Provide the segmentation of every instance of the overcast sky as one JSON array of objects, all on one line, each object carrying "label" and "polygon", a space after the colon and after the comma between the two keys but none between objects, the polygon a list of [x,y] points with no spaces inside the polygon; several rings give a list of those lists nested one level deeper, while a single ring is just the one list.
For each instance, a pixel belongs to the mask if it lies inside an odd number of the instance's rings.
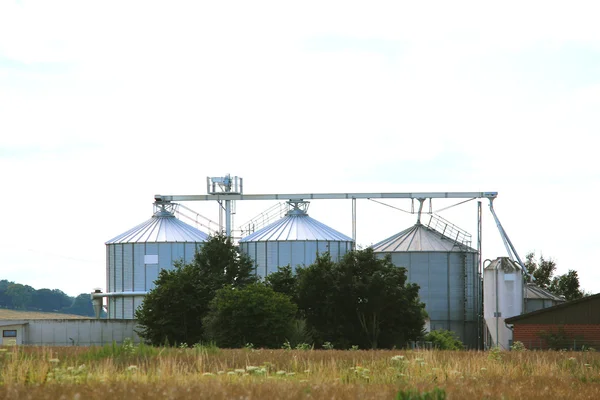
[{"label": "overcast sky", "polygon": [[[600,244],[598,135],[600,130],[600,6],[593,2],[419,2],[283,2],[26,1],[0,0],[0,204],[3,214],[0,230],[0,277],[40,288],[58,288],[73,296],[105,285],[105,242],[151,217],[154,194],[206,194],[206,176],[242,175],[245,193],[333,192],[498,191],[495,210],[522,257],[531,250],[557,261],[558,273],[578,270],[584,290],[600,292],[600,268],[596,265]],[[373,244],[414,224],[416,217],[366,200],[358,202],[358,244]],[[314,201],[309,215],[351,236],[351,204],[347,201]],[[491,259],[506,253],[485,202],[482,257]],[[439,214],[476,236],[476,205],[474,201]],[[245,222],[273,202],[238,202],[235,223]],[[185,203],[209,218],[218,219],[216,204]],[[434,211],[458,202],[433,201]],[[388,203],[409,210],[411,202],[399,200]]]}]

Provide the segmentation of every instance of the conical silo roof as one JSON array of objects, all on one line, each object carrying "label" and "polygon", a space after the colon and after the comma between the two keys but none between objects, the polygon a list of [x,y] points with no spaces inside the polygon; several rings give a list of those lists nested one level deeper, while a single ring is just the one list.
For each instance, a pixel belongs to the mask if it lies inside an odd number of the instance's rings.
[{"label": "conical silo roof", "polygon": [[389,253],[394,252],[476,252],[476,250],[449,238],[436,231],[421,224],[417,223],[409,228],[386,239],[372,246],[374,252],[385,252]]},{"label": "conical silo roof", "polygon": [[352,242],[351,238],[324,224],[308,216],[305,211],[298,209],[293,209],[287,213],[285,217],[241,239],[240,242],[271,241],[333,241]]},{"label": "conical silo roof", "polygon": [[208,240],[209,235],[183,222],[175,217],[174,214],[168,211],[163,208],[158,210],[150,219],[106,242],[106,244],[127,243],[148,243],[171,242],[190,242],[194,243],[201,242]]}]

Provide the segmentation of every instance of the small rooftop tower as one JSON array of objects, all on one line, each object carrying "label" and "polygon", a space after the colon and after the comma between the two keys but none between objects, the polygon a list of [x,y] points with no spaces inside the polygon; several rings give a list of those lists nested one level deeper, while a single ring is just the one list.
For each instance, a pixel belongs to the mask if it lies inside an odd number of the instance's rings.
[{"label": "small rooftop tower", "polygon": [[[228,174],[223,177],[207,177],[207,193],[212,195],[227,194],[243,194],[243,179],[236,176],[232,177]],[[225,229],[227,237],[231,237],[232,214],[235,214],[235,202],[232,200],[225,200]],[[220,207],[219,220],[220,229],[222,230],[223,222],[223,205],[221,200],[218,201]]]}]

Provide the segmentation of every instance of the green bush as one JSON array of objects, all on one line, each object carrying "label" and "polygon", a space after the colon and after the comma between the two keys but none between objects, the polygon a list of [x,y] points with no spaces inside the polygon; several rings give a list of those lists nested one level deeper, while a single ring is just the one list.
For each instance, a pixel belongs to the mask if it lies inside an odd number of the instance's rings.
[{"label": "green bush", "polygon": [[432,342],[434,347],[441,350],[460,350],[464,349],[463,343],[455,336],[454,332],[446,330],[441,329],[429,332],[425,337],[425,341]]},{"label": "green bush", "polygon": [[270,288],[261,283],[254,283],[241,288],[227,287],[217,291],[215,297],[210,304],[207,317],[203,320],[206,336],[221,348],[241,348],[250,343],[257,348],[278,348],[284,339],[290,323],[296,314],[297,309],[288,296],[275,292]]},{"label": "green bush", "polygon": [[400,391],[396,396],[396,400],[445,400],[447,397],[445,390],[439,388],[435,388],[434,390],[420,393],[419,391],[415,390]]}]

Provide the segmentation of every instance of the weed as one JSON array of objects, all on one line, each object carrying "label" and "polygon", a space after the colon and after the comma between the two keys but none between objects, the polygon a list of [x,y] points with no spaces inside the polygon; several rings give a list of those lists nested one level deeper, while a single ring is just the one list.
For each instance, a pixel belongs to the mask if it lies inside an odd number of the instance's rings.
[{"label": "weed", "polygon": [[422,392],[422,393],[416,390],[401,391],[397,393],[396,399],[399,400],[445,400],[447,397],[446,392],[442,389],[436,388],[431,391]]},{"label": "weed", "polygon": [[525,351],[527,350],[524,344],[520,341],[516,341],[512,344],[511,349],[513,351]]},{"label": "weed", "polygon": [[494,346],[496,347],[491,348],[488,353],[488,359],[491,360],[498,362],[502,361],[503,357],[502,351],[498,346]]}]

